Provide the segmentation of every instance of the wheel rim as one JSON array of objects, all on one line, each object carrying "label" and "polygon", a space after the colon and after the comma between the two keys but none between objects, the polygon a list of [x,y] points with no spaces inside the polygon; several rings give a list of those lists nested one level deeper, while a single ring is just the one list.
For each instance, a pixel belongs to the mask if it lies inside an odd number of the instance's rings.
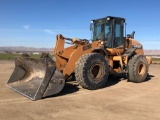
[{"label": "wheel rim", "polygon": [[96,62],[92,64],[90,69],[89,72],[92,79],[92,80],[96,81],[100,81],[104,75],[104,68],[102,64],[98,62]]},{"label": "wheel rim", "polygon": [[138,75],[143,76],[145,73],[146,69],[145,64],[141,62],[138,66]]}]

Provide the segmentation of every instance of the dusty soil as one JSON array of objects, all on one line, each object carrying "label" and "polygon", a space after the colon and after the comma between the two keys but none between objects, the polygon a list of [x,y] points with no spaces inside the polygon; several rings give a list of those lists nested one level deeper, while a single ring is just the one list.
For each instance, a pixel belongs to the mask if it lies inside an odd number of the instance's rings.
[{"label": "dusty soil", "polygon": [[8,88],[6,84],[14,68],[14,61],[0,61],[0,120],[61,120],[159,120],[160,118],[160,65],[156,64],[153,64],[150,66],[149,73],[150,74],[146,82],[135,84],[137,83],[127,82],[127,81],[124,75],[117,75],[112,78],[108,79],[108,84],[105,88],[93,91],[87,90],[80,87],[75,83],[68,83],[60,94],[54,97],[51,97],[36,101],[32,101],[29,99],[15,92]]}]

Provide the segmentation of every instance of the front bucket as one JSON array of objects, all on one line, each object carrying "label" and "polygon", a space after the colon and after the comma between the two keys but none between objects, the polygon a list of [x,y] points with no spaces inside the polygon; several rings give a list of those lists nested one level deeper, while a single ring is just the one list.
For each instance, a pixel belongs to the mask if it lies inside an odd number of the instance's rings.
[{"label": "front bucket", "polygon": [[64,78],[61,72],[57,70],[55,64],[52,60],[51,58],[42,58],[38,59],[27,57],[20,57],[15,60],[15,68],[7,83],[10,88],[23,95],[33,100],[41,99],[41,98],[53,95],[58,93],[63,89],[65,82]]}]

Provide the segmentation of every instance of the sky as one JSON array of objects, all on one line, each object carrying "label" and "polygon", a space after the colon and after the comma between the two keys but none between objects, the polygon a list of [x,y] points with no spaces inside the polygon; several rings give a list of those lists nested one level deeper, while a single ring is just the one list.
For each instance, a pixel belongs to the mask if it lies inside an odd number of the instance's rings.
[{"label": "sky", "polygon": [[91,32],[89,29],[91,19],[95,19],[102,18],[108,16],[113,16],[122,17],[126,19],[127,26],[126,27],[127,34],[129,34],[133,31],[135,31],[135,39],[143,44],[144,49],[160,49],[160,0],[0,0],[0,47],[5,46],[21,46],[43,48],[54,48],[56,40],[56,35],[61,34],[66,37],[71,38],[80,38],[91,39]]}]

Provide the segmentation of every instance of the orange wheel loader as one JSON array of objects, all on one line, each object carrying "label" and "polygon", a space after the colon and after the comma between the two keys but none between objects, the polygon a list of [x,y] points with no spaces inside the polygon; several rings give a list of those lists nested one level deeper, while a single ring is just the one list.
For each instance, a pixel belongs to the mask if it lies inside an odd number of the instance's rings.
[{"label": "orange wheel loader", "polygon": [[[79,85],[86,89],[93,90],[105,87],[107,82],[108,76],[112,74],[125,73],[129,81],[138,83],[146,80],[148,72],[148,68],[151,63],[151,58],[144,55],[143,45],[134,39],[134,32],[131,34],[125,35],[125,19],[119,17],[107,16],[107,17],[95,20],[91,20],[90,28],[92,32],[92,42],[86,39],[68,38],[65,37],[60,34],[56,35],[56,44],[53,52],[55,60],[47,56],[42,56],[44,57],[38,59],[27,56],[16,58],[15,63],[15,68],[7,83],[10,88],[27,97],[33,100],[36,100],[59,93],[64,87],[66,80],[72,75],[74,75],[76,80]],[[64,49],[64,44],[68,42],[65,41],[71,41],[72,45]]]}]

